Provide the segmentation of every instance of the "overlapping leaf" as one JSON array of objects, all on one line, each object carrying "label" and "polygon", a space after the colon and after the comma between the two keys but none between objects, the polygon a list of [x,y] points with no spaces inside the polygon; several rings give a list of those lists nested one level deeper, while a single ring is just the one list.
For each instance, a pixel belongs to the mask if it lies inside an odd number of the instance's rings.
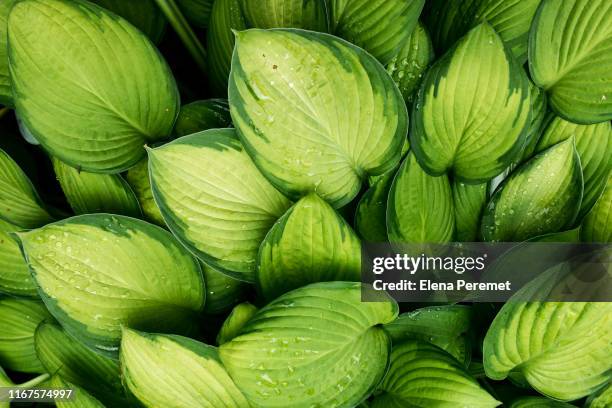
[{"label": "overlapping leaf", "polygon": [[426,1],[423,0],[329,0],[331,26],[331,32],[363,48],[384,64],[388,63],[408,39],[416,26],[420,13]]},{"label": "overlapping leaf", "polygon": [[315,194],[311,194],[301,199],[280,218],[267,234],[259,249],[256,279],[257,285],[264,297],[272,299],[290,290],[295,289],[310,283],[329,281],[359,281],[361,274],[361,246],[360,241],[348,223],[327,203]]},{"label": "overlapping leaf", "polygon": [[398,345],[407,340],[419,340],[431,343],[446,351],[460,362],[466,365],[469,363],[471,355],[469,331],[471,327],[472,311],[470,307],[461,305],[452,305],[448,306],[434,306],[422,308],[411,312],[400,314],[396,320],[384,326],[385,329],[390,336],[394,345]]},{"label": "overlapping leaf", "polygon": [[72,390],[74,396],[69,400],[65,400],[59,399],[55,401],[56,408],[105,408],[103,404],[85,390],[76,385],[66,381],[56,374],[50,381],[49,384],[52,388],[62,390]]},{"label": "overlapping leaf", "polygon": [[358,204],[355,215],[355,228],[357,232],[365,241],[372,242],[386,242],[388,239],[387,232],[386,217],[387,201],[389,192],[395,175],[395,171],[389,171],[376,180],[362,197]]},{"label": "overlapping leaf", "polygon": [[612,384],[609,384],[596,393],[590,396],[587,400],[585,406],[587,408],[606,408],[612,405]]},{"label": "overlapping leaf", "polygon": [[32,300],[4,298],[6,299],[0,299],[0,326],[2,329],[0,332],[0,365],[11,370],[29,373],[43,373],[44,369],[36,355],[34,344],[34,333],[39,323],[51,317],[41,302]]},{"label": "overlapping leaf", "polygon": [[579,155],[583,173],[584,187],[583,198],[577,220],[580,221],[591,209],[604,190],[610,173],[612,169],[612,127],[609,121],[593,125],[580,125],[569,122],[559,117],[555,117],[551,119],[538,142],[536,152],[541,151],[559,142],[574,136],[577,151]]},{"label": "overlapping leaf", "polygon": [[547,102],[546,93],[541,89],[536,86],[530,81],[531,105],[531,119],[526,138],[525,146],[520,161],[522,162],[530,159],[533,155],[543,129],[550,119],[546,120],[547,108]]},{"label": "overlapping leaf", "polygon": [[93,0],[93,2],[107,9],[124,18],[148,36],[155,43],[159,42],[165,30],[166,22],[163,14],[156,4],[154,0],[140,0],[136,1],[114,0]]},{"label": "overlapping leaf", "polygon": [[389,195],[387,209],[387,229],[390,241],[400,243],[430,243],[449,242],[453,238],[455,226],[455,218],[452,191],[447,175],[435,177],[428,174],[422,169],[412,153],[409,153],[399,170],[393,182]]},{"label": "overlapping leaf", "polygon": [[550,105],[558,115],[573,122],[586,124],[600,122],[612,119],[612,72],[609,68],[612,63],[612,3],[607,0],[543,0],[534,19],[529,42],[529,64],[532,77],[537,86],[545,89],[549,95]]},{"label": "overlapping leaf", "polygon": [[608,243],[612,242],[612,176],[609,176],[605,190],[592,209],[587,215],[584,220],[580,232],[580,237],[582,241],[591,242],[597,242]]},{"label": "overlapping leaf", "polygon": [[119,365],[117,361],[101,355],[89,349],[68,335],[57,325],[43,322],[37,329],[35,335],[35,345],[37,355],[47,372],[60,376],[64,380],[81,387],[101,401],[110,407],[114,406],[121,407],[130,405],[130,398],[126,393],[121,383]]},{"label": "overlapping leaf", "polygon": [[491,325],[484,340],[484,363],[487,376],[496,380],[504,379],[509,375],[524,379],[532,387],[541,393],[555,399],[569,401],[588,395],[611,380],[609,356],[612,352],[612,304],[603,302],[534,302],[511,301],[504,305]]},{"label": "overlapping leaf", "polygon": [[178,0],[177,2],[185,17],[193,24],[198,27],[204,28],[208,26],[214,0]]},{"label": "overlapping leaf", "polygon": [[432,31],[432,37],[437,50],[443,52],[451,48],[456,41],[472,28],[478,24],[486,21],[496,30],[519,63],[524,63],[527,57],[528,36],[532,21],[541,0],[434,0],[429,6],[430,10],[427,20],[428,25]]},{"label": "overlapping leaf", "polygon": [[13,106],[13,99],[12,90],[9,73],[9,66],[7,50],[7,44],[8,40],[7,35],[7,24],[9,13],[13,6],[18,0],[8,0],[0,2],[0,104],[7,106]]},{"label": "overlapping leaf", "polygon": [[248,26],[265,29],[268,28],[301,28],[316,31],[327,31],[327,17],[326,0],[240,0],[244,17]]},{"label": "overlapping leaf", "polygon": [[150,180],[148,166],[148,158],[144,158],[134,166],[127,171],[126,179],[137,199],[146,219],[165,228],[165,223],[158,207],[154,200]]},{"label": "overlapping leaf", "polygon": [[224,312],[229,309],[234,305],[243,300],[250,286],[245,282],[238,280],[220,272],[202,263],[201,266],[206,286],[207,294],[204,312],[208,314],[218,314]]},{"label": "overlapping leaf", "polygon": [[0,149],[0,218],[9,223],[25,228],[35,228],[48,222],[52,222],[52,217],[42,203],[35,189],[26,175],[12,159],[10,156]]},{"label": "overlapping leaf", "polygon": [[486,206],[482,220],[481,231],[483,238],[488,241],[523,241],[536,236],[565,230],[572,226],[580,208],[582,198],[583,180],[579,157],[575,147],[574,138],[570,138],[551,147],[536,156],[513,172],[497,189]]},{"label": "overlapping leaf", "polygon": [[277,188],[294,199],[313,191],[337,208],[346,204],[358,193],[363,178],[369,174],[381,174],[395,166],[399,160],[408,120],[403,99],[397,88],[382,66],[363,50],[327,34],[293,30],[250,30],[239,33],[232,64],[229,95],[232,118],[245,147],[259,168]]},{"label": "overlapping leaf", "polygon": [[285,294],[258,311],[242,330],[241,334],[219,348],[221,359],[233,379],[254,407],[293,407],[297,408],[314,406],[335,407],[354,406],[364,399],[380,381],[386,369],[390,344],[389,336],[377,325],[391,322],[397,316],[398,308],[395,302],[383,296],[380,302],[361,302],[360,283],[328,282],[309,285]]},{"label": "overlapping leaf", "polygon": [[464,242],[473,242],[478,240],[480,229],[480,221],[487,199],[487,183],[475,184],[466,184],[455,179],[452,184],[452,188],[455,216],[456,237],[457,241]]},{"label": "overlapping leaf", "polygon": [[102,213],[110,213],[136,217],[140,217],[142,214],[138,200],[127,182],[119,175],[89,173],[81,171],[53,158],[53,166],[56,176],[67,199],[75,214]]},{"label": "overlapping leaf", "polygon": [[456,46],[435,63],[425,76],[414,107],[413,130],[410,135],[411,145],[418,160],[425,170],[438,175],[450,170],[459,179],[473,183],[486,181],[500,173],[517,157],[524,145],[527,130],[530,123],[530,103],[529,82],[523,70],[505,47],[500,37],[489,24],[483,23],[469,31]]},{"label": "overlapping leaf", "polygon": [[172,332],[190,332],[197,323],[197,314],[204,307],[205,289],[198,262],[166,231],[143,221],[117,215],[97,214],[73,217],[30,232],[19,234],[23,249],[46,306],[68,332],[88,346],[100,352],[115,356],[121,334],[121,326]]},{"label": "overlapping leaf", "polygon": [[14,225],[0,219],[0,293],[5,293],[17,296],[25,296],[32,297],[37,295],[37,290],[26,263],[22,255],[17,241],[9,234],[21,229]]},{"label": "overlapping leaf", "polygon": [[177,88],[168,66],[149,39],[125,20],[91,3],[79,0],[26,0],[18,3],[11,12],[8,25],[10,70],[16,109],[25,126],[50,153],[70,165],[94,172],[120,172],[137,163],[144,155],[143,144],[167,137],[170,133],[179,107]]},{"label": "overlapping leaf", "polygon": [[230,407],[249,407],[249,404],[228,375],[220,361],[216,348],[185,337],[168,335],[148,334],[130,330],[124,330],[120,355],[123,378],[128,388],[145,406],[152,407],[168,406],[221,408]]},{"label": "overlapping leaf", "polygon": [[509,407],[512,408],[572,408],[576,406],[572,405],[563,402],[557,401],[542,397],[524,397],[516,400],[511,403]]},{"label": "overlapping leaf", "polygon": [[227,317],[219,331],[216,338],[217,344],[221,345],[228,342],[238,335],[240,331],[256,313],[258,309],[254,306],[247,302],[235,306]]},{"label": "overlapping leaf", "polygon": [[497,401],[471,377],[458,361],[441,349],[428,343],[417,340],[410,340],[393,347],[390,367],[371,404],[371,408],[398,408],[408,406],[418,408],[428,408],[432,407],[447,408],[460,406],[473,408],[486,407],[492,408],[502,404]]},{"label": "overlapping leaf", "polygon": [[270,184],[257,169],[236,137],[233,129],[217,129],[186,136],[164,146],[149,151],[149,170],[151,175],[153,194],[167,225],[180,241],[207,263],[219,270],[242,280],[253,281],[257,251],[261,242],[272,225],[290,205],[289,201]]},{"label": "overlapping leaf", "polygon": [[209,100],[203,100],[192,102],[182,106],[175,124],[173,132],[175,136],[183,136],[214,128],[222,128],[229,127],[231,123],[231,119],[229,111],[229,107],[226,100],[220,99],[211,99]]}]

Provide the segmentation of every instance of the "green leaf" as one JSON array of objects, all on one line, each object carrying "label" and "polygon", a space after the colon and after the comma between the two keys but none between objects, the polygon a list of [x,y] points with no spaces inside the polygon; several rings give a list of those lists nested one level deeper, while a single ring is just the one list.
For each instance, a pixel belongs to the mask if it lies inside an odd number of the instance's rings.
[{"label": "green leaf", "polygon": [[34,333],[39,323],[47,319],[52,319],[42,303],[38,301],[21,299],[4,298],[0,300],[0,326],[2,329],[0,332],[0,365],[10,370],[31,373],[43,373],[44,369],[36,355],[34,344]]},{"label": "green leaf", "polygon": [[219,345],[226,343],[236,337],[242,329],[255,314],[258,309],[254,306],[247,302],[236,305],[227,317],[219,331],[216,340]]},{"label": "green leaf", "polygon": [[402,44],[400,49],[386,65],[386,69],[398,86],[406,103],[411,105],[414,94],[421,82],[422,77],[434,59],[434,53],[430,37],[424,25],[419,22],[406,41]]},{"label": "green leaf", "polygon": [[433,65],[424,78],[413,112],[413,130],[410,135],[411,145],[419,162],[427,172],[436,175],[449,171],[461,180],[474,183],[487,181],[503,171],[522,150],[530,121],[530,103],[529,82],[524,71],[515,61],[494,29],[486,22],[471,30],[447,53]]},{"label": "green leaf", "polygon": [[471,327],[472,311],[471,307],[460,305],[451,305],[447,306],[434,306],[418,309],[411,312],[400,314],[396,320],[384,326],[384,328],[390,336],[395,346],[407,340],[419,340],[431,343],[447,352],[465,365],[469,364],[471,354],[469,332]]},{"label": "green leaf", "polygon": [[361,245],[359,239],[346,221],[327,203],[315,194],[310,194],[301,199],[278,220],[267,234],[259,249],[256,278],[257,287],[266,299],[273,299],[290,290],[312,283],[326,281],[359,281],[361,277]]},{"label": "green leaf", "polygon": [[500,36],[517,61],[521,64],[526,61],[528,44],[529,31],[533,19],[541,0],[466,0],[458,1],[434,0],[430,6],[430,11],[427,21],[432,33],[432,38],[437,51],[443,52],[452,47],[455,42],[472,28],[483,22],[488,22]]},{"label": "green leaf", "polygon": [[326,0],[240,0],[243,13],[247,26],[265,29],[282,27],[293,28],[299,28],[316,31],[327,31],[327,27]]},{"label": "green leaf", "polygon": [[591,395],[586,401],[585,408],[609,408],[612,404],[612,382],[606,386],[596,393]]},{"label": "green leaf", "polygon": [[130,406],[130,398],[121,384],[120,369],[117,361],[94,352],[67,334],[57,325],[43,322],[37,329],[35,335],[35,344],[38,357],[48,372],[61,376],[64,380],[81,387],[98,399],[109,406],[123,407]]},{"label": "green leaf", "polygon": [[34,187],[26,175],[10,156],[0,148],[0,219],[23,228],[35,228],[39,226],[52,221],[52,217],[45,208],[40,199]]},{"label": "green leaf", "polygon": [[467,407],[474,408],[492,408],[502,404],[490,395],[470,376],[462,365],[450,355],[437,347],[418,340],[410,340],[394,347],[391,356],[391,363],[389,369],[372,402],[371,408],[392,408],[396,407],[435,408]]},{"label": "green leaf", "polygon": [[208,26],[214,0],[177,0],[178,5],[187,19],[195,26],[201,28],[205,28]]},{"label": "green leaf", "polygon": [[27,265],[23,257],[17,241],[8,234],[22,229],[1,219],[0,220],[0,293],[5,293],[16,296],[24,296],[33,297],[37,296],[37,290]]},{"label": "green leaf", "polygon": [[387,200],[396,171],[389,171],[376,180],[361,198],[358,204],[355,215],[355,228],[362,239],[368,242],[386,242],[388,239],[387,233],[386,218]]},{"label": "green leaf", "polygon": [[409,38],[417,24],[419,16],[425,4],[425,0],[330,0],[331,32],[363,48],[384,64],[388,63]]},{"label": "green leaf", "polygon": [[582,168],[584,181],[584,192],[581,207],[577,220],[580,221],[591,209],[604,190],[607,182],[608,176],[612,170],[612,127],[609,121],[591,125],[582,125],[571,123],[559,117],[554,117],[549,123],[537,145],[536,152],[542,151],[555,144],[574,136],[577,150]]},{"label": "green leaf", "polygon": [[[14,384],[6,374],[4,370],[0,366],[0,387],[12,387]],[[0,408],[10,408],[10,402],[0,402]],[[7,393],[1,391],[0,396],[4,397]]]},{"label": "green leaf", "polygon": [[571,227],[578,213],[582,197],[583,180],[579,157],[575,147],[574,138],[570,138],[547,149],[536,156],[509,175],[493,194],[486,208],[482,219],[481,232],[486,241],[520,242],[539,235],[562,231]]},{"label": "green leaf", "polygon": [[550,106],[560,116],[573,122],[586,124],[600,122],[612,119],[612,72],[609,68],[612,63],[612,54],[610,50],[612,43],[612,4],[607,0],[543,0],[533,21],[529,44],[529,66],[533,80],[540,87],[545,89],[549,95]]},{"label": "green leaf", "polygon": [[547,398],[539,397],[523,397],[513,401],[508,408],[575,408],[575,406],[563,402],[552,400]]},{"label": "green leaf", "polygon": [[133,394],[147,407],[205,407],[209,408],[250,407],[248,402],[230,378],[219,360],[216,348],[185,337],[142,333],[127,329],[123,333],[120,358],[124,382]]},{"label": "green leaf", "polygon": [[240,301],[243,300],[250,285],[242,281],[235,279],[208,266],[201,262],[201,267],[203,272],[207,293],[204,312],[208,314],[218,314],[224,312]]},{"label": "green leaf", "polygon": [[612,242],[612,174],[608,178],[606,188],[592,209],[585,218],[580,229],[580,237],[583,242],[597,242],[608,243]]},{"label": "green leaf", "polygon": [[229,107],[227,101],[222,99],[211,99],[196,101],[182,106],[179,115],[175,124],[173,132],[175,136],[182,136],[214,128],[223,128],[231,126],[231,119],[229,111]]},{"label": "green leaf", "polygon": [[149,150],[149,170],[151,175],[153,194],[168,227],[182,243],[204,261],[220,271],[242,280],[253,281],[258,247],[268,230],[290,205],[289,201],[271,186],[255,166],[236,137],[234,129],[215,129],[183,137],[156,149]]},{"label": "green leaf", "polygon": [[0,3],[0,104],[11,107],[13,106],[13,96],[9,73],[9,64],[7,50],[8,37],[7,36],[7,22],[9,14],[13,6],[18,0],[6,0],[1,2]]},{"label": "green leaf", "polygon": [[124,18],[149,37],[155,43],[159,42],[165,30],[166,24],[166,20],[163,14],[153,0],[139,0],[135,1],[115,0],[93,0],[93,2]]},{"label": "green leaf", "polygon": [[132,189],[147,220],[160,226],[166,227],[164,220],[158,207],[154,200],[150,180],[148,166],[148,158],[144,158],[134,166],[127,171],[126,180]]},{"label": "green leaf", "polygon": [[475,242],[479,236],[481,217],[488,197],[487,192],[488,183],[474,184],[466,184],[455,179],[452,184],[452,189],[454,204],[455,217],[456,239],[460,242]]},{"label": "green leaf", "polygon": [[545,120],[547,112],[547,102],[546,93],[529,81],[531,97],[531,119],[528,131],[527,132],[526,141],[520,162],[526,161],[532,157],[535,150],[543,129],[548,122],[549,119]]},{"label": "green leaf", "polygon": [[240,0],[215,0],[213,4],[210,19],[210,24],[208,28],[207,35],[208,67],[208,78],[212,89],[216,95],[226,97],[231,61],[235,42],[232,30],[243,30],[247,28],[241,9]]},{"label": "green leaf", "polygon": [[433,243],[448,242],[452,240],[455,227],[453,199],[450,183],[446,175],[437,177],[431,176],[424,171],[416,160],[413,154],[409,153],[400,168],[393,182],[389,195],[387,209],[387,228],[390,241],[400,243]]},{"label": "green leaf", "polygon": [[609,358],[612,353],[612,303],[598,302],[534,302],[511,301],[503,306],[491,325],[484,340],[483,356],[487,376],[495,380],[501,380],[511,375],[523,378],[538,392],[555,399],[567,401],[578,399],[593,392],[611,379],[610,364]]},{"label": "green leaf", "polygon": [[221,358],[230,375],[254,407],[289,407],[296,408],[316,406],[327,407],[344,407],[355,406],[371,393],[382,377],[386,369],[390,345],[389,337],[378,325],[388,323],[397,317],[398,309],[397,304],[389,298],[383,296],[380,302],[361,302],[361,283],[325,282],[310,285],[285,294],[258,311],[242,330],[240,335],[219,347]]},{"label": "green leaf", "polygon": [[60,376],[56,375],[51,378],[49,386],[54,389],[65,390],[69,389],[73,390],[74,394],[73,398],[70,400],[56,400],[55,404],[57,408],[105,408],[103,404],[91,395],[84,389],[63,379]]},{"label": "green leaf", "polygon": [[278,29],[274,30],[249,30],[238,33],[236,48],[233,58],[229,90],[230,109],[235,126],[247,150],[261,171],[280,191],[295,199],[314,191],[338,209],[349,202],[359,193],[363,177],[381,174],[397,165],[406,134],[408,119],[404,102],[396,86],[380,64],[364,51],[335,37],[326,34],[295,30]]},{"label": "green leaf", "polygon": [[73,217],[26,233],[19,233],[24,253],[39,287],[39,291],[49,310],[58,320],[67,332],[98,352],[115,357],[123,325],[135,328],[174,332],[190,332],[197,323],[197,314],[203,309],[205,296],[204,282],[197,262],[167,231],[146,222],[118,215],[96,214]]},{"label": "green leaf", "polygon": [[81,171],[62,162],[52,157],[53,167],[57,178],[70,206],[76,214],[101,213],[110,213],[138,217],[142,215],[139,203],[134,193],[129,185],[120,175],[92,173]]},{"label": "green leaf", "polygon": [[169,67],[147,37],[125,20],[91,3],[79,0],[26,0],[18,3],[11,12],[8,25],[10,69],[17,113],[24,124],[47,151],[71,166],[94,172],[120,172],[137,163],[145,155],[143,145],[169,136],[179,108],[179,95]]}]

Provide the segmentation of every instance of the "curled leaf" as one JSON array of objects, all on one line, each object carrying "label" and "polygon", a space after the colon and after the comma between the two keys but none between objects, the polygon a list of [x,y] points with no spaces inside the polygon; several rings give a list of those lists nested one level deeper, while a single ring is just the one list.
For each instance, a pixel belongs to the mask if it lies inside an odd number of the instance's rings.
[{"label": "curled leaf", "polygon": [[325,34],[297,30],[278,29],[274,30],[248,30],[237,34],[237,45],[233,58],[229,92],[231,114],[238,133],[247,150],[259,168],[276,188],[295,199],[314,191],[338,209],[351,201],[358,192],[364,176],[381,174],[394,167],[399,161],[408,121],[404,102],[396,86],[380,64],[364,51],[335,37]]},{"label": "curled leaf", "polygon": [[221,345],[228,342],[238,335],[241,330],[255,314],[258,309],[249,303],[245,302],[235,306],[227,317],[219,331],[216,338],[217,344]]},{"label": "curled leaf", "polygon": [[220,272],[203,263],[200,263],[206,285],[207,294],[204,312],[208,314],[218,314],[226,311],[239,302],[244,299],[246,293],[250,286],[245,282],[238,280]]},{"label": "curled leaf", "polygon": [[487,183],[475,184],[466,184],[455,179],[452,184],[452,189],[455,214],[456,237],[458,242],[475,242],[479,236],[481,216],[487,201]]},{"label": "curled leaf", "polygon": [[19,231],[21,228],[0,219],[0,293],[5,293],[17,296],[24,296],[33,297],[37,296],[37,290],[27,265],[23,257],[17,241],[9,234]]},{"label": "curled leaf", "polygon": [[154,200],[150,180],[148,166],[148,158],[144,158],[134,166],[127,172],[126,179],[132,189],[147,220],[165,228],[165,223],[158,207]]},{"label": "curled leaf", "polygon": [[267,234],[259,249],[256,279],[257,285],[265,298],[272,299],[288,291],[311,283],[327,281],[359,281],[361,274],[361,245],[359,239],[345,220],[327,203],[315,194],[311,194],[301,199],[278,220]]},{"label": "curled leaf", "polygon": [[355,215],[355,228],[358,233],[365,241],[372,242],[384,242],[388,241],[386,219],[387,200],[396,171],[389,171],[376,180],[366,192],[359,201]]},{"label": "curled leaf", "polygon": [[222,99],[212,99],[208,100],[203,100],[192,102],[182,106],[173,131],[174,135],[179,136],[187,135],[214,128],[223,128],[231,126],[231,119],[229,111],[229,107],[227,101]]},{"label": "curled leaf", "polygon": [[602,195],[601,195],[592,209],[585,218],[580,229],[580,237],[583,242],[595,242],[608,243],[612,242],[612,176],[609,176],[606,187]]}]

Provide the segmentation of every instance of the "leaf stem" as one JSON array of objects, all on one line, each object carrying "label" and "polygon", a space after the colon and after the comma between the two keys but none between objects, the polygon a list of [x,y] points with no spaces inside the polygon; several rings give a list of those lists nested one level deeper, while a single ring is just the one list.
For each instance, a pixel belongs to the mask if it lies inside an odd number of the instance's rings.
[{"label": "leaf stem", "polygon": [[38,376],[28,381],[21,384],[16,385],[16,387],[29,389],[30,388],[34,387],[42,383],[50,378],[49,374],[45,373]]},{"label": "leaf stem", "polygon": [[154,0],[162,11],[176,32],[198,66],[202,71],[206,71],[206,51],[176,4],[174,0]]}]

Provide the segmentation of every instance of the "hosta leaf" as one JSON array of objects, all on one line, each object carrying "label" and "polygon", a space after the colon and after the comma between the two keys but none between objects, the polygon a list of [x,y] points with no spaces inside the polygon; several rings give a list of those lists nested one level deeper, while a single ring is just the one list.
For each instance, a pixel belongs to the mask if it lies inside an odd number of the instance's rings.
[{"label": "hosta leaf", "polygon": [[471,307],[459,305],[451,305],[447,306],[434,306],[422,308],[411,312],[400,314],[396,320],[384,326],[385,329],[390,336],[394,346],[408,340],[420,340],[434,344],[444,350],[457,359],[460,363],[468,364],[471,356],[469,333],[472,316]]},{"label": "hosta leaf", "polygon": [[120,358],[124,381],[132,393],[147,407],[167,407],[172,406],[188,408],[203,407],[216,408],[243,407],[248,408],[249,404],[228,375],[218,357],[218,353],[216,348],[185,337],[142,333],[127,329],[123,333]]},{"label": "hosta leaf", "polygon": [[55,173],[68,202],[73,210],[77,214],[100,213],[100,212],[118,214],[136,217],[140,217],[142,214],[138,200],[127,182],[119,175],[89,173],[89,172],[80,171],[54,158],[52,160]]},{"label": "hosta leaf", "polygon": [[584,220],[580,232],[580,237],[583,242],[597,242],[608,243],[612,242],[612,174],[608,179],[606,187],[604,191],[592,209],[587,215]]},{"label": "hosta leaf", "polygon": [[219,345],[226,343],[238,335],[240,331],[256,313],[258,309],[254,306],[247,302],[235,306],[224,322],[218,333],[216,340]]},{"label": "hosta leaf", "polygon": [[484,340],[484,363],[487,376],[498,381],[510,375],[523,377],[538,392],[555,399],[569,401],[588,395],[610,380],[610,356],[612,352],[612,303],[598,302],[533,302],[511,301],[504,305],[491,325]]},{"label": "hosta leaf", "polygon": [[475,184],[466,184],[455,179],[452,184],[452,190],[454,203],[456,236],[457,241],[462,242],[475,242],[479,236],[481,216],[487,200],[487,183]]},{"label": "hosta leaf", "polygon": [[0,218],[9,223],[25,228],[34,228],[52,221],[52,217],[45,208],[32,184],[26,175],[10,156],[0,149]]},{"label": "hosta leaf", "polygon": [[531,97],[531,119],[526,138],[525,146],[520,161],[525,161],[531,158],[533,155],[540,137],[542,129],[547,121],[545,121],[547,110],[547,102],[546,93],[529,81]]},{"label": "hosta leaf", "polygon": [[501,184],[493,194],[484,212],[481,229],[482,235],[486,241],[498,241],[519,242],[536,236],[565,230],[573,224],[580,207],[583,187],[583,180],[579,157],[575,147],[574,138],[570,138],[545,150],[517,169]]},{"label": "hosta leaf", "polygon": [[209,129],[216,128],[223,128],[231,126],[231,119],[229,111],[229,107],[227,101],[222,99],[212,99],[208,100],[202,100],[193,102],[182,106],[173,131],[175,136],[183,136]]},{"label": "hosta leaf", "polygon": [[256,278],[257,285],[265,298],[272,299],[290,290],[312,283],[324,281],[359,281],[361,276],[361,245],[359,239],[345,220],[327,203],[315,194],[310,194],[301,199],[280,218],[268,233],[262,243],[259,251]]},{"label": "hosta leaf", "polygon": [[[0,387],[12,387],[14,384],[6,374],[4,370],[0,366]],[[0,402],[0,408],[10,408],[10,402]],[[0,393],[0,397],[6,395],[6,393]]]},{"label": "hosta leaf", "polygon": [[418,23],[414,30],[401,46],[399,50],[393,57],[386,66],[386,69],[398,86],[407,104],[413,101],[413,95],[420,84],[423,75],[434,58],[434,52],[428,32],[422,24]]},{"label": "hosta leaf", "polygon": [[243,299],[249,287],[247,283],[233,278],[218,271],[202,263],[201,266],[203,272],[207,293],[204,312],[208,314],[216,314],[224,312]]},{"label": "hosta leaf", "polygon": [[120,172],[137,163],[144,155],[143,145],[166,137],[170,134],[179,106],[177,87],[168,66],[148,38],[125,20],[91,3],[79,0],[26,0],[18,3],[11,12],[8,25],[10,69],[17,113],[27,128],[50,153],[70,165],[92,172]]},{"label": "hosta leaf", "polygon": [[542,397],[524,397],[513,401],[508,408],[573,408],[576,406],[568,404],[564,402],[557,401]]},{"label": "hosta leaf", "polygon": [[258,311],[242,330],[240,335],[219,348],[221,359],[233,379],[254,407],[346,407],[356,405],[368,395],[382,378],[387,365],[390,341],[385,332],[377,325],[388,323],[396,318],[398,310],[397,304],[389,298],[382,298],[380,302],[361,302],[361,283],[335,282],[324,282],[310,285],[285,294]]},{"label": "hosta leaf", "polygon": [[548,125],[538,143],[535,152],[541,151],[559,142],[574,136],[577,150],[580,158],[584,181],[584,192],[581,207],[577,219],[581,220],[588,213],[602,193],[606,185],[608,177],[612,169],[612,127],[609,121],[593,125],[580,125],[569,122],[559,117],[555,117]]},{"label": "hosta leaf", "polygon": [[141,208],[147,220],[163,227],[165,227],[165,223],[158,207],[154,200],[151,188],[148,166],[148,158],[144,158],[134,166],[127,172],[126,179],[137,198]]},{"label": "hosta leaf", "polygon": [[39,287],[39,291],[49,310],[68,332],[96,351],[115,356],[121,333],[121,326],[175,332],[189,332],[196,323],[196,315],[204,306],[205,293],[204,284],[198,263],[167,231],[146,222],[118,215],[96,214],[74,217],[19,235],[26,258]]},{"label": "hosta leaf", "polygon": [[105,408],[103,404],[85,390],[78,386],[63,379],[59,376],[55,374],[50,381],[49,385],[54,389],[64,390],[69,389],[74,390],[74,397],[70,400],[56,400],[55,403],[57,408]]},{"label": "hosta leaf", "polygon": [[387,201],[389,192],[395,175],[395,171],[389,171],[375,181],[359,201],[355,216],[355,228],[358,233],[365,241],[372,242],[386,242],[388,239],[387,234],[386,217]]},{"label": "hosta leaf", "polygon": [[8,234],[21,230],[20,228],[14,225],[0,219],[0,293],[6,293],[17,296],[37,296],[37,290],[26,263],[22,255],[17,241]]},{"label": "hosta leaf", "polygon": [[462,181],[479,182],[486,181],[503,171],[518,154],[523,147],[530,120],[530,104],[529,83],[524,71],[515,61],[494,29],[486,22],[471,30],[458,42],[456,46],[435,63],[425,76],[414,107],[414,118],[411,145],[419,162],[429,173],[438,175],[450,170]]},{"label": "hosta leaf", "polygon": [[201,28],[204,28],[208,26],[209,20],[213,5],[214,0],[178,0],[177,2],[185,17],[194,25]]},{"label": "hosta leaf", "polygon": [[34,333],[39,323],[47,319],[52,319],[42,303],[37,301],[19,299],[5,298],[0,300],[0,326],[2,329],[0,332],[0,365],[5,368],[16,371],[31,373],[43,373],[44,369],[36,355],[34,344]]},{"label": "hosta leaf", "polygon": [[391,356],[391,361],[389,369],[372,402],[371,408],[417,407],[422,408],[450,408],[459,406],[474,408],[481,407],[492,408],[502,404],[486,392],[452,356],[435,346],[418,340],[409,340],[394,347]]},{"label": "hosta leaf", "polygon": [[587,399],[585,406],[587,408],[609,408],[612,404],[612,382],[605,387],[603,389],[592,395]]},{"label": "hosta leaf", "polygon": [[139,0],[135,1],[115,0],[93,0],[93,2],[124,18],[148,36],[155,43],[159,42],[165,30],[166,22],[163,14],[156,4],[154,0]]},{"label": "hosta leaf", "polygon": [[276,28],[281,27],[296,28],[300,28],[317,31],[327,31],[327,20],[325,0],[240,0],[245,20],[248,26],[260,28]]},{"label": "hosta leaf", "polygon": [[455,226],[453,202],[453,198],[450,184],[447,175],[437,177],[431,176],[423,171],[413,154],[409,153],[396,175],[389,193],[387,212],[387,228],[390,241],[400,243],[404,242],[423,243],[430,243],[447,242],[452,240]]},{"label": "hosta leaf", "polygon": [[7,44],[8,40],[7,35],[7,22],[10,11],[17,0],[6,0],[1,2],[0,3],[0,104],[7,106],[13,106],[13,98],[9,72],[9,66],[7,50]]},{"label": "hosta leaf", "polygon": [[550,104],[557,114],[573,122],[580,123],[595,123],[612,119],[612,71],[608,68],[612,63],[612,3],[607,0],[542,0],[541,6],[533,21],[529,44],[529,64],[532,78],[537,85],[548,92]]},{"label": "hosta leaf", "polygon": [[129,406],[127,403],[129,399],[121,383],[119,363],[115,360],[111,359],[96,353],[69,336],[56,324],[43,323],[36,330],[35,338],[36,354],[48,372],[61,376],[64,380],[83,388],[105,404],[118,407]]},{"label": "hosta leaf", "polygon": [[534,16],[541,0],[434,0],[430,6],[431,10],[427,21],[432,33],[432,38],[437,50],[443,52],[452,47],[456,41],[472,28],[478,24],[486,21],[495,29],[518,62],[522,64],[527,58],[527,51],[529,31]]},{"label": "hosta leaf", "polygon": [[238,30],[243,30],[247,28],[241,9],[240,0],[215,0],[213,4],[210,18],[210,22],[207,33],[208,69],[208,77],[211,87],[216,94],[220,96],[226,97],[232,54],[234,47],[234,35],[231,29]]},{"label": "hosta leaf", "polygon": [[153,194],[167,225],[180,241],[204,261],[219,270],[242,280],[253,281],[257,251],[261,242],[272,225],[290,205],[289,201],[271,186],[255,166],[236,137],[233,129],[215,129],[180,138],[157,149],[149,150],[149,170],[151,175]]},{"label": "hosta leaf", "polygon": [[233,58],[229,90],[230,106],[233,120],[243,143],[259,168],[278,189],[292,198],[297,198],[310,192],[315,192],[338,208],[350,202],[358,192],[363,178],[368,174],[381,174],[395,166],[399,160],[408,120],[403,100],[397,88],[382,66],[363,50],[327,34],[302,31],[301,30],[250,30],[238,33],[236,48]]},{"label": "hosta leaf", "polygon": [[366,50],[384,64],[388,63],[408,39],[416,26],[420,14],[425,2],[424,0],[330,0],[331,32]]}]

